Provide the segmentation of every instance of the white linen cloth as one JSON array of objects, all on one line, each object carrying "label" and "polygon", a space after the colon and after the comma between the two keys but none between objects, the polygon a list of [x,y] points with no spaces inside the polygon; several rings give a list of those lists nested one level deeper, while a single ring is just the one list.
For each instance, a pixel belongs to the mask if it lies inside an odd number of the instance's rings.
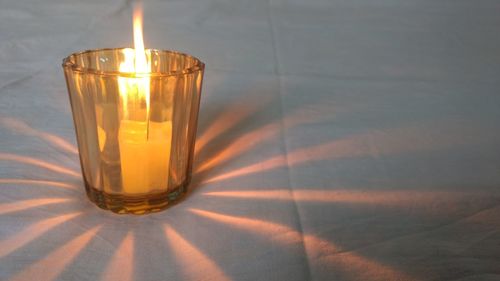
[{"label": "white linen cloth", "polygon": [[0,280],[500,280],[500,29],[500,1],[432,0],[228,0],[144,1],[145,47],[177,50],[193,54],[206,62],[192,192],[180,203],[163,212],[145,216],[120,216],[99,209],[87,200],[83,188],[71,114],[61,63],[62,57],[84,49],[132,46],[131,1],[15,1],[1,0],[0,13]]}]

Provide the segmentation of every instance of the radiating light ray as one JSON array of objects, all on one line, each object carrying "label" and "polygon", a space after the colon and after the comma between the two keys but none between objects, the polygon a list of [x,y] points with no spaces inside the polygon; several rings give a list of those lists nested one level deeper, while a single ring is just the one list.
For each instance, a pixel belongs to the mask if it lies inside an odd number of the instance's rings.
[{"label": "radiating light ray", "polygon": [[286,226],[270,222],[242,217],[232,216],[196,209],[189,209],[189,211],[200,216],[244,230],[287,245],[303,241],[305,245],[308,255],[313,259],[332,266],[332,270],[340,271],[347,274],[351,274],[364,277],[356,280],[369,280],[375,276],[380,278],[376,280],[414,280],[414,279],[392,268],[361,256],[353,252],[346,252],[337,246],[330,242],[312,235],[302,234],[297,231]]},{"label": "radiating light ray", "polygon": [[370,204],[388,206],[407,206],[414,203],[421,204],[431,203],[439,201],[438,198],[446,198],[446,200],[454,200],[472,195],[464,192],[450,191],[426,191],[404,190],[380,190],[376,191],[370,190],[329,190],[307,189],[295,189],[290,191],[289,189],[274,189],[272,190],[256,190],[224,191],[202,193],[203,195],[217,197],[267,200],[283,200],[288,201],[293,200],[301,202],[335,203],[353,203]]},{"label": "radiating light ray", "polygon": [[114,254],[109,264],[103,273],[101,280],[114,280],[129,281],[133,280],[134,268],[134,238],[132,232],[129,232],[123,240],[118,248]]},{"label": "radiating light ray", "polygon": [[323,160],[328,159],[340,159],[348,157],[356,157],[365,155],[370,153],[370,147],[363,142],[356,142],[349,138],[329,142],[305,148],[298,149],[293,151],[288,154],[289,165],[293,166],[299,164],[306,162]]},{"label": "radiating light ray", "polygon": [[12,131],[29,136],[34,136],[39,138],[67,152],[74,154],[78,154],[78,149],[74,145],[62,138],[56,135],[41,131],[30,126],[23,121],[13,118],[4,117],[0,119],[0,123],[5,127]]},{"label": "radiating light ray", "polygon": [[291,196],[291,191],[284,189],[275,189],[273,190],[252,190],[230,191],[226,191],[208,192],[201,194],[207,196],[230,198],[252,199],[273,200],[284,200],[288,201],[293,199]]},{"label": "radiating light ray", "polygon": [[46,219],[29,226],[18,233],[15,234],[11,237],[4,240],[0,241],[0,258],[8,255],[14,251],[22,247],[28,243],[34,240],[56,226],[65,222],[81,214],[81,212],[77,212]]},{"label": "radiating light ray", "polygon": [[277,156],[272,158],[255,164],[222,174],[218,176],[213,177],[203,182],[203,183],[207,183],[220,181],[242,176],[270,170],[280,167],[286,166],[286,160],[285,156]]},{"label": "radiating light ray", "polygon": [[[172,248],[177,259],[181,265],[180,268],[185,269],[184,272],[186,279],[191,280],[199,280],[203,279],[218,280],[230,280],[220,268],[216,264],[216,263],[206,256],[199,250],[187,241],[172,228],[168,226],[165,226],[165,234],[171,248]],[[192,271],[193,267],[197,269],[197,272]]]},{"label": "radiating light ray", "polygon": [[228,224],[234,227],[259,235],[265,235],[267,238],[272,239],[284,244],[289,244],[300,243],[302,240],[302,235],[298,232],[286,226],[275,223],[254,219],[225,215],[198,209],[191,208],[189,211],[200,216],[223,223]]},{"label": "radiating light ray", "polygon": [[239,106],[237,105],[226,107],[224,111],[212,122],[211,122],[209,127],[205,129],[202,135],[197,138],[195,148],[195,155],[198,155],[201,150],[211,141],[215,138],[221,135],[237,125],[247,118],[253,114],[267,102],[263,103],[261,99],[258,103],[255,101],[249,101],[246,103]]},{"label": "radiating light ray", "polygon": [[13,277],[10,281],[39,280],[43,280],[48,281],[56,279],[60,274],[74,259],[85,247],[95,235],[100,226],[96,226],[73,239],[64,245],[53,251],[38,261],[28,267]]},{"label": "radiating light ray", "polygon": [[195,173],[200,173],[217,165],[219,165],[231,159],[236,157],[249,150],[256,145],[261,143],[266,140],[278,134],[279,130],[275,124],[269,124],[257,130],[252,131],[243,135],[239,137],[224,149],[200,165],[195,171]]},{"label": "radiating light ray", "polygon": [[298,149],[289,153],[288,158],[284,155],[279,155],[257,163],[214,177],[205,182],[213,182],[260,172],[262,172],[289,165],[292,166],[311,161],[316,161],[330,159],[340,159],[348,157],[354,157],[366,155],[370,154],[370,147],[365,143],[361,143],[358,141],[354,141],[351,139],[346,139],[342,140],[338,140],[310,147]]},{"label": "radiating light ray", "polygon": [[304,242],[306,245],[309,255],[320,264],[323,264],[325,270],[333,272],[340,272],[342,275],[355,276],[354,280],[394,280],[417,281],[417,279],[410,276],[403,272],[397,270],[391,267],[357,254],[354,252],[345,252],[337,253],[338,248],[328,241],[318,238],[312,235],[304,235]]},{"label": "radiating light ray", "polygon": [[5,179],[6,178],[0,178],[0,184],[14,184],[35,185],[40,185],[49,186],[60,187],[74,190],[78,188],[77,187],[73,185],[67,183],[54,181],[38,180],[18,179],[13,178],[9,178]]},{"label": "radiating light ray", "polygon": [[[239,155],[250,150],[251,148],[276,135],[280,133],[279,122],[272,122],[260,128],[251,131],[239,137],[228,146],[217,154],[217,155],[207,160],[198,167],[195,172],[198,173],[202,172],[215,166],[223,163],[230,159],[234,158]],[[296,110],[293,114],[285,117],[283,121],[287,128],[320,120],[325,119],[318,116],[307,118],[303,118],[300,110]],[[235,118],[227,115],[227,120],[232,120]]]},{"label": "radiating light ray", "polygon": [[[228,160],[248,151],[257,144],[278,134],[280,129],[278,128],[281,123],[277,121],[268,124],[260,128],[244,134],[215,156],[207,160],[196,168],[195,172],[198,173],[205,171]],[[288,128],[303,124],[312,123],[323,120],[328,120],[332,117],[325,118],[325,115],[317,115],[313,117],[304,117],[303,109],[299,108],[287,116],[283,117],[283,124]],[[234,117],[232,111],[230,114],[220,116],[232,125],[236,122],[232,121],[240,115],[234,113]],[[207,141],[201,138],[197,142],[196,152],[204,146]],[[210,136],[215,136],[220,129],[213,133],[211,129],[216,129],[211,127],[206,134],[210,134]],[[253,168],[252,166],[250,169],[241,171],[243,175]],[[270,159],[269,162],[276,162],[277,158]],[[324,104],[319,104],[317,105],[311,105],[309,106],[317,107]]]},{"label": "radiating light ray", "polygon": [[[264,97],[260,97],[259,100],[250,100],[242,102],[238,106],[237,104],[227,107],[211,124],[208,128],[204,130],[203,134],[197,138],[196,142],[195,153],[198,154],[204,146],[213,139],[234,127],[266,105],[271,101],[268,95]],[[309,104],[296,109],[284,116],[282,120],[277,120],[273,123],[277,124],[282,123],[288,128],[299,125],[313,123],[325,120],[331,120],[333,113],[331,102],[327,101],[313,104]],[[343,106],[342,108],[333,110],[336,112],[347,111]],[[316,114],[320,112],[323,114]]]},{"label": "radiating light ray", "polygon": [[62,198],[44,198],[42,199],[35,199],[19,201],[4,204],[0,204],[0,215],[2,215],[13,212],[20,211],[28,209],[47,205],[67,202],[74,201],[74,199]]},{"label": "radiating light ray", "polygon": [[286,114],[282,120],[285,128],[289,129],[296,126],[301,125],[316,123],[324,121],[329,121],[333,120],[337,113],[344,113],[350,111],[344,107],[340,108],[334,108],[334,106],[327,101],[323,101],[319,103],[303,105]]},{"label": "radiating light ray", "polygon": [[[199,215],[224,223],[229,224],[235,227],[276,240],[285,244],[296,243],[302,239],[302,235],[298,232],[283,225],[252,219],[225,215],[199,210],[195,210],[191,209],[191,211]],[[326,252],[336,254],[342,251],[337,247],[329,242],[311,235],[304,235],[304,240],[308,245],[316,256],[324,256]],[[364,258],[348,253],[350,257],[348,259],[353,262],[357,262],[362,268],[365,267],[364,270],[370,270],[378,272],[383,268],[383,271],[387,271],[386,267],[368,261]],[[391,276],[397,276],[392,274],[392,269],[391,271]]]},{"label": "radiating light ray", "polygon": [[[279,155],[257,163],[214,177],[205,182],[213,182],[260,172],[271,170],[280,167],[284,167],[288,165],[292,166],[311,161],[316,161],[328,159],[337,159],[347,157],[353,157],[362,155],[366,153],[366,149],[361,149],[358,144],[351,142],[351,140],[338,140],[327,143],[300,149],[288,153],[288,158],[284,155]],[[258,133],[255,137],[259,138]]]},{"label": "radiating light ray", "polygon": [[41,160],[35,158],[6,153],[0,153],[0,160],[4,160],[13,161],[40,167],[56,172],[68,175],[79,178],[81,177],[81,174],[77,172],[67,168],[54,164]]},{"label": "radiating light ray", "polygon": [[[385,130],[376,130],[329,142],[313,146],[295,150],[289,153],[288,160],[291,166],[311,161],[315,161],[329,159],[338,159],[368,156],[375,158],[391,155],[409,152],[424,151],[431,151],[445,148],[458,147],[465,145],[478,144],[484,143],[484,136],[478,137],[477,129],[468,127],[465,129],[464,125],[459,123],[458,127],[454,120],[445,120],[417,126],[397,128]],[[498,135],[493,139],[498,140]]]},{"label": "radiating light ray", "polygon": [[[279,167],[283,167],[288,165],[293,166],[309,162],[327,160],[334,160],[359,157],[369,157],[376,158],[403,153],[422,151],[430,151],[453,147],[458,147],[466,145],[477,145],[484,144],[486,139],[487,141],[498,140],[498,136],[491,136],[491,138],[484,138],[481,134],[477,134],[477,129],[467,127],[465,132],[463,124],[458,125],[448,120],[438,121],[439,125],[435,123],[429,124],[423,124],[418,126],[398,128],[387,130],[371,131],[366,133],[355,135],[350,137],[312,146],[298,149],[289,152],[287,156],[283,155],[278,155],[263,161],[219,175],[209,179],[204,182],[213,182],[256,173],[268,171]],[[483,137],[476,137],[479,135]]]},{"label": "radiating light ray", "polygon": [[[233,127],[263,106],[263,101],[259,101],[259,104],[250,101],[242,107],[233,106],[228,110],[224,112],[214,121],[210,127],[206,129],[203,135],[197,138],[195,150],[195,154],[198,154],[205,145],[214,138],[220,135]],[[274,127],[279,125],[282,121],[278,120],[253,131],[247,133],[238,139],[239,144],[233,143],[238,149],[232,149],[226,148],[223,152],[226,156],[219,155],[219,160],[211,159],[207,162],[219,162],[220,159],[224,159],[229,156],[232,158],[250,149],[254,145],[242,146],[244,144],[259,142],[274,135],[279,133],[279,129]],[[288,128],[303,124],[313,123],[324,120],[330,120],[332,117],[328,114],[322,114],[318,115],[306,114],[307,110],[303,108],[298,108],[283,118],[282,123]],[[324,110],[324,104],[320,103],[307,106],[313,107],[313,111],[317,113],[319,107]],[[260,132],[265,132],[271,128],[273,134],[268,134],[260,135]],[[331,113],[331,107],[328,107],[326,113]],[[199,172],[207,169],[204,167],[200,167]],[[215,163],[210,163],[211,168]],[[204,163],[204,165],[208,165],[209,163]],[[264,103],[269,103],[266,100]]]}]

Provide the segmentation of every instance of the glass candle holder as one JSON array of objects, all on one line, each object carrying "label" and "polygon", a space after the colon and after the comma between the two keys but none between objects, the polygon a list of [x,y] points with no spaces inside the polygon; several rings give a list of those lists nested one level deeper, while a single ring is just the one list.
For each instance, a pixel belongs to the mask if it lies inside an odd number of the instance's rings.
[{"label": "glass candle holder", "polygon": [[194,57],[177,52],[148,49],[146,53],[148,66],[151,71],[146,73],[136,73],[126,65],[134,60],[134,50],[128,48],[92,50],[73,54],[63,60],[63,67],[67,84],[74,121],[85,188],[88,198],[99,207],[118,213],[129,213],[140,214],[162,210],[186,192],[191,176],[197,121],[204,68],[204,63]]}]

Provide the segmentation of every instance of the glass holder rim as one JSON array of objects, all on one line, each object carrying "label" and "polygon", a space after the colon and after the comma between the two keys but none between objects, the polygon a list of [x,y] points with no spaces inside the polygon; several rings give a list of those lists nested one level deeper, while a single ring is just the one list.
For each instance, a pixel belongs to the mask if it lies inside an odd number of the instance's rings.
[{"label": "glass holder rim", "polygon": [[91,74],[99,76],[114,76],[135,78],[150,77],[158,77],[179,76],[205,70],[205,64],[199,59],[189,54],[172,50],[164,50],[147,48],[146,51],[168,53],[178,55],[188,58],[193,59],[195,63],[193,66],[183,69],[174,71],[164,72],[141,73],[112,71],[100,71],[95,69],[82,67],[71,61],[71,58],[76,56],[104,51],[116,51],[128,49],[134,49],[129,47],[121,47],[117,48],[108,48],[90,49],[74,53],[64,58],[62,64],[63,68],[70,69],[74,72],[80,73]]}]

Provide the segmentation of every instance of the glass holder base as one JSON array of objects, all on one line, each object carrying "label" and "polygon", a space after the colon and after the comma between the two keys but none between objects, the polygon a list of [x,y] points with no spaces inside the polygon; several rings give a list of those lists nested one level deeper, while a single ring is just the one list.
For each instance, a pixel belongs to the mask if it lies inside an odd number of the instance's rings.
[{"label": "glass holder base", "polygon": [[100,208],[111,211],[118,214],[134,214],[138,215],[161,211],[172,205],[186,194],[187,188],[189,182],[187,179],[183,184],[169,191],[165,192],[134,196],[130,196],[115,194],[111,194],[98,190],[91,186],[85,181],[85,187],[88,198]]}]

